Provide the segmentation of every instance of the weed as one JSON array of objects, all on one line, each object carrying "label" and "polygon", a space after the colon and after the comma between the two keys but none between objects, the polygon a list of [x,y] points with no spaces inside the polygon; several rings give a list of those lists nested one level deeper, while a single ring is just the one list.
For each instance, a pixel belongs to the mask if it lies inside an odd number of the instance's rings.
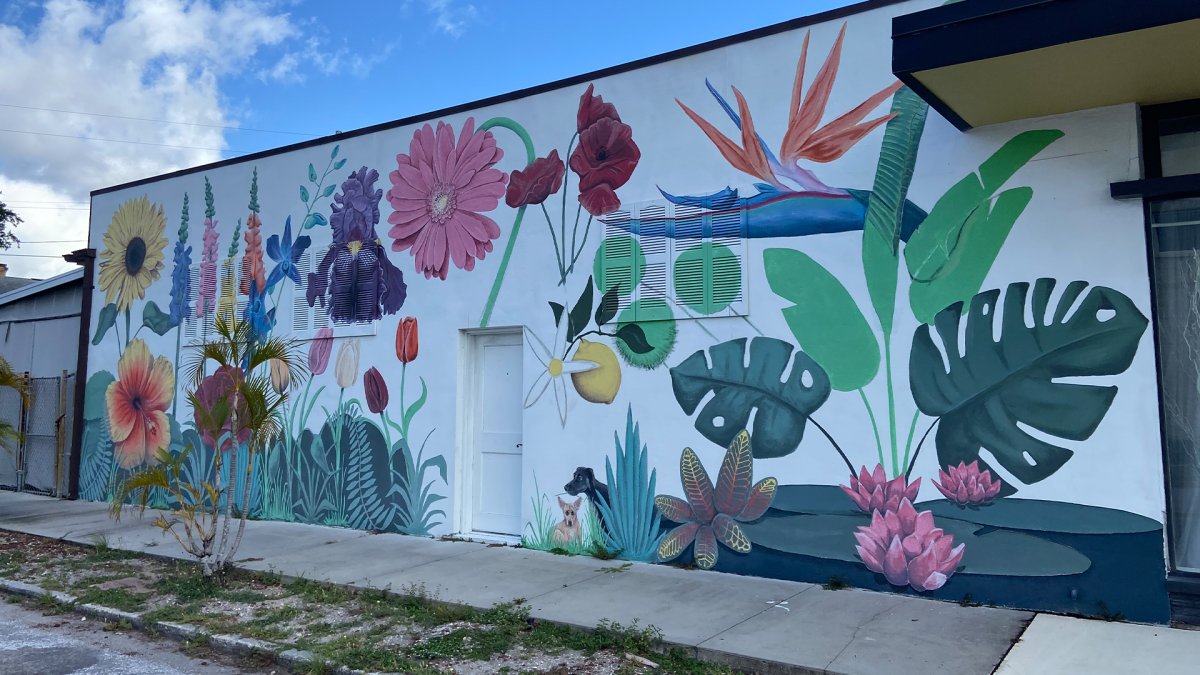
[{"label": "weed", "polygon": [[619,557],[622,551],[621,550],[609,551],[603,544],[598,541],[594,541],[589,552],[591,556],[605,561],[615,559]]},{"label": "weed", "polygon": [[103,623],[102,628],[104,631],[113,632],[119,631],[120,632],[127,632],[133,630],[133,625],[128,621],[124,619],[114,622],[107,622]]},{"label": "weed", "polygon": [[227,590],[219,593],[219,597],[224,600],[231,602],[246,603],[258,603],[270,599],[267,595],[253,591],[245,590]]},{"label": "weed", "polygon": [[47,592],[38,597],[37,604],[42,611],[52,614],[61,614],[71,610],[71,604],[60,601]]},{"label": "weed", "polygon": [[301,578],[289,585],[288,589],[291,595],[299,595],[307,602],[317,604],[339,604],[347,602],[354,597],[353,592],[340,587],[325,584]]},{"label": "weed", "polygon": [[84,558],[89,562],[99,562],[119,560],[125,560],[140,557],[138,553],[114,548],[111,547],[107,539],[104,535],[97,535],[90,540],[93,548]]},{"label": "weed", "polygon": [[173,594],[179,602],[188,603],[210,599],[219,595],[222,591],[218,582],[211,577],[206,577],[196,568],[189,566],[177,566],[171,573],[163,575],[160,579],[153,584],[154,588],[164,592]]},{"label": "weed", "polygon": [[982,603],[975,601],[971,593],[967,593],[960,601],[959,604],[964,607],[979,607]]},{"label": "weed", "polygon": [[83,593],[78,599],[79,603],[94,604],[129,612],[139,612],[145,608],[146,598],[121,588],[102,590],[93,588]]},{"label": "weed", "polygon": [[831,576],[827,582],[822,586],[826,590],[834,591],[849,588],[850,586],[841,576]]},{"label": "weed", "polygon": [[595,571],[605,573],[618,573],[626,571],[632,567],[632,563],[628,562],[618,566],[602,567],[595,570]]}]

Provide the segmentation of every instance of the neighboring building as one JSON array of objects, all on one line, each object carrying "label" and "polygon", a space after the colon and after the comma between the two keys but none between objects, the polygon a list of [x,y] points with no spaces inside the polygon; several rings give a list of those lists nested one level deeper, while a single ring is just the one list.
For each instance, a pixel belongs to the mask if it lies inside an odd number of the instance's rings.
[{"label": "neighboring building", "polygon": [[23,440],[0,451],[0,486],[63,495],[67,494],[70,471],[69,453],[74,402],[81,313],[83,269],[78,269],[43,280],[32,280],[0,295],[0,353],[17,373],[25,373],[30,379],[30,396],[25,405],[13,390],[0,390],[0,417],[25,433]]},{"label": "neighboring building", "polygon": [[[911,592],[939,598],[1159,622],[1186,615],[1200,562],[1200,462],[1197,458],[1200,324],[1200,104],[1174,102],[1200,98],[1200,4],[1164,0],[1136,10],[1113,0],[934,1],[866,3],[502,97],[93,192],[90,243],[97,253],[79,489],[83,498],[105,499],[107,486],[165,449],[193,448],[192,476],[214,456],[213,438],[197,429],[177,373],[220,315],[246,317],[261,331],[300,340],[313,376],[292,384],[284,439],[256,464],[250,508],[259,517],[420,534],[490,537],[583,554],[599,545],[635,561],[671,560],[729,572]],[[211,376],[204,396],[220,395],[221,374]]]},{"label": "neighboring building", "polygon": [[6,294],[12,291],[37,281],[37,279],[8,276],[8,265],[4,263],[0,263],[0,295]]}]

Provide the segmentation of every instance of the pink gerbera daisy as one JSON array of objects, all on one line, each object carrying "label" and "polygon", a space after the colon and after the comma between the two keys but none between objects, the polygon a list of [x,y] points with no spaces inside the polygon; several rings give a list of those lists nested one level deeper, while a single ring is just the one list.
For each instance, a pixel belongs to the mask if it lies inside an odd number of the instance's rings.
[{"label": "pink gerbera daisy", "polygon": [[389,174],[392,185],[386,196],[394,211],[388,218],[393,251],[411,250],[416,269],[429,278],[436,276],[445,280],[451,258],[456,267],[469,271],[474,269],[476,259],[483,259],[493,248],[492,241],[500,236],[500,229],[494,221],[481,213],[494,210],[505,193],[506,173],[493,168],[503,155],[492,134],[486,131],[476,132],[473,118],[466,119],[456,143],[452,126],[440,121],[435,131],[429,123],[417,130],[410,144],[410,154],[397,154],[398,168]]}]

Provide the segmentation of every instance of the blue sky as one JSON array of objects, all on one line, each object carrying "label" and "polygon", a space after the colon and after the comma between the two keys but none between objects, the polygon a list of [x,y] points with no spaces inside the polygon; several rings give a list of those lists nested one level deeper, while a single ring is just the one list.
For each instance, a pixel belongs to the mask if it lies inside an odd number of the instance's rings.
[{"label": "blue sky", "polygon": [[[23,217],[21,249],[0,254],[12,273],[40,278],[71,269],[57,255],[85,245],[89,191],[224,158],[414,115],[568,77],[850,4],[845,0],[760,0],[756,2],[620,0],[577,2],[541,0],[362,0],[352,3],[303,0],[8,0],[0,5],[0,146],[0,198]],[[248,129],[300,132],[307,135],[268,133]]]},{"label": "blue sky", "polygon": [[[344,49],[366,72],[323,73],[316,65],[300,66],[303,81],[265,81],[250,72],[230,80],[227,95],[232,106],[244,114],[243,125],[328,134],[404,117],[575,75],[849,4],[844,0],[825,0],[757,2],[747,5],[725,1],[683,2],[616,0],[589,3],[536,0],[518,2],[428,3],[375,1],[356,3],[352,14],[334,6],[342,3],[305,2],[290,11],[294,17],[309,24],[322,43],[313,49],[331,55]],[[249,149],[275,144],[278,139],[247,131],[229,135],[230,148]]]}]

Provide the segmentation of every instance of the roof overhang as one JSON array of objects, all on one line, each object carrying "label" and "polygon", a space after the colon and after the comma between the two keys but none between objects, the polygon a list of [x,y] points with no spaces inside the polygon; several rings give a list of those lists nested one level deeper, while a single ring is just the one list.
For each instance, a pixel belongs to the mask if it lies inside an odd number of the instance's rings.
[{"label": "roof overhang", "polygon": [[1156,104],[1200,97],[1200,0],[968,0],[896,17],[893,21],[893,73],[959,129],[1130,102]]}]

